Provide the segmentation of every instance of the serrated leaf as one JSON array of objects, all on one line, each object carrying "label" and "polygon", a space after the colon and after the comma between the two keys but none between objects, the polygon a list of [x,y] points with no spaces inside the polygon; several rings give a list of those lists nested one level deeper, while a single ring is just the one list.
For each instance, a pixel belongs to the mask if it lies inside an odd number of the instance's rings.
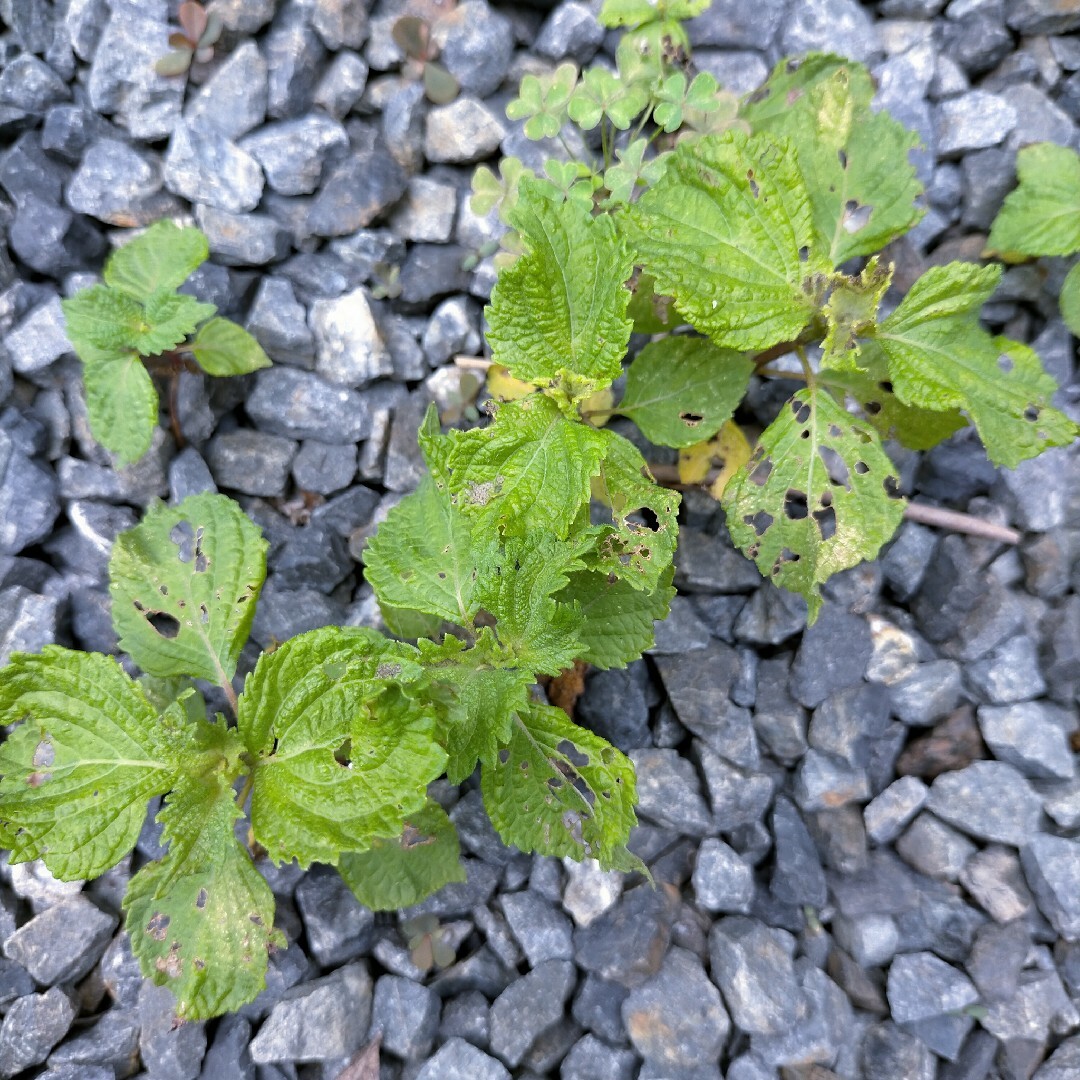
[{"label": "serrated leaf", "polygon": [[827,334],[823,341],[822,370],[857,371],[862,368],[860,336],[870,333],[876,325],[877,311],[891,283],[893,272],[892,264],[882,265],[875,255],[857,276],[837,275],[828,300],[823,309],[827,325]]},{"label": "serrated leaf", "polygon": [[992,337],[978,325],[979,310],[992,295],[1000,279],[1001,266],[979,267],[973,264],[953,263],[928,270],[915,284],[896,310],[880,325],[875,336],[887,358],[890,379],[898,399],[906,405],[940,411],[962,409],[973,421],[993,463],[1011,468],[1051,446],[1068,445],[1077,435],[1074,423],[1049,405],[1057,384],[1044,371],[1035,352]]},{"label": "serrated leaf", "polygon": [[1039,143],[1022,148],[1017,155],[1018,187],[1008,195],[992,226],[985,254],[996,254],[1010,261],[1027,256],[1064,256],[1080,250],[1080,156],[1072,149],[1051,143]]},{"label": "serrated leaf", "polygon": [[574,600],[579,604],[582,621],[576,632],[581,645],[577,658],[602,669],[624,668],[654,644],[654,622],[666,618],[675,590],[671,586],[674,570],[670,565],[660,576],[657,588],[651,592],[634,588],[627,582],[596,572],[576,572],[569,575],[569,586],[555,598],[564,603]]},{"label": "serrated leaf", "polygon": [[722,501],[732,539],[772,582],[805,596],[813,622],[821,605],[820,585],[838,571],[875,557],[881,545],[893,536],[902,519],[904,502],[899,496],[899,480],[872,427],[853,418],[825,392],[811,386],[795,394],[761,436],[757,448],[744,469],[728,485]]},{"label": "serrated leaf", "polygon": [[174,348],[184,342],[200,323],[214,315],[216,308],[213,304],[201,303],[193,297],[163,289],[153,294],[146,300],[144,310],[145,322],[132,344],[144,356],[156,355]]},{"label": "serrated leaf", "polygon": [[190,496],[177,507],[153,506],[139,525],[117,536],[110,561],[110,588],[113,624],[121,646],[144,672],[162,677],[188,675],[222,685],[231,682],[241,650],[249,634],[265,572],[267,544],[256,527],[233,500],[213,493]]},{"label": "serrated leaf", "polygon": [[595,550],[584,559],[592,569],[613,575],[628,582],[634,588],[649,592],[657,588],[661,575],[671,562],[676,544],[678,528],[677,517],[682,496],[653,482],[644,458],[630,442],[615,432],[605,431],[606,451],[594,487],[595,496],[611,511],[611,523],[594,528],[597,539]]},{"label": "serrated leaf", "polygon": [[534,529],[548,529],[555,537],[564,538],[580,507],[588,502],[590,477],[596,474],[606,443],[603,433],[566,419],[552,400],[540,394],[499,406],[494,422],[487,427],[454,434],[450,457],[450,489],[460,509],[499,527],[507,536],[520,536]]},{"label": "serrated leaf", "polygon": [[493,543],[474,540],[471,521],[452,505],[448,495],[439,491],[434,480],[426,475],[417,488],[392,509],[369,542],[364,555],[365,578],[372,585],[381,604],[420,612],[464,626],[471,626],[479,604],[474,598],[478,580],[488,572],[494,549]]},{"label": "serrated leaf", "polygon": [[120,466],[139,460],[150,448],[158,418],[159,400],[152,379],[138,355],[133,352],[111,353],[95,350],[83,355],[83,382],[89,425],[96,440],[115,455]]},{"label": "serrated leaf", "polygon": [[256,339],[246,330],[228,319],[218,317],[211,319],[202,326],[193,340],[187,344],[186,350],[192,354],[203,370],[212,375],[223,376],[244,374],[270,366],[271,361]]},{"label": "serrated leaf", "polygon": [[123,904],[132,948],[146,977],[170,989],[178,1000],[177,1015],[180,1020],[203,1020],[239,1009],[264,989],[269,947],[284,944],[284,939],[273,931],[274,899],[269,886],[234,835],[234,822],[241,814],[227,778],[217,771],[204,775],[184,776],[158,816],[170,849],[162,860],[145,865],[131,880]]},{"label": "serrated leaf", "polygon": [[625,847],[635,820],[636,791],[633,767],[627,758],[603,739],[571,722],[562,710],[534,703],[528,714],[515,717],[511,739],[499,752],[495,763],[482,767],[481,786],[485,807],[502,839],[525,853],[535,851],[548,856],[597,859],[604,869],[634,870],[641,866]]},{"label": "serrated leaf", "polygon": [[553,381],[567,374],[589,381],[595,389],[618,378],[632,325],[625,315],[629,294],[623,285],[633,269],[629,253],[617,234],[610,215],[592,216],[589,208],[570,201],[559,203],[545,195],[535,180],[523,180],[510,221],[524,239],[525,253],[513,266],[499,274],[486,315],[489,325],[488,338],[494,361],[508,368],[515,377],[534,382]]},{"label": "serrated leaf", "polygon": [[238,707],[238,729],[251,755],[256,756],[250,818],[254,835],[276,861],[296,858],[304,868],[314,861],[336,864],[342,852],[364,850],[375,839],[399,835],[405,818],[424,806],[426,786],[445,769],[446,754],[435,741],[434,709],[408,697],[409,688],[425,677],[414,648],[363,628],[325,627],[292,638],[273,653],[263,654],[246,682]]},{"label": "serrated leaf", "polygon": [[471,649],[458,639],[447,636],[439,646],[428,640],[418,642],[422,660],[434,685],[448,687],[452,693],[445,729],[447,759],[446,774],[451,783],[461,783],[472,774],[478,761],[492,761],[498,747],[509,739],[513,714],[528,707],[529,689],[535,680],[534,672],[518,667],[510,653],[497,642],[490,627],[483,627]]},{"label": "serrated leaf", "polygon": [[660,292],[673,296],[690,323],[720,345],[742,350],[763,349],[798,336],[814,315],[816,277],[830,269],[812,246],[814,234],[810,200],[792,148],[787,143],[731,131],[680,145],[671,156],[662,177],[625,214],[626,231],[640,261],[654,277]]},{"label": "serrated leaf", "polygon": [[1080,337],[1080,261],[1071,268],[1063,284],[1060,296],[1060,310],[1065,323],[1075,337]]},{"label": "serrated leaf", "polygon": [[108,259],[104,271],[105,283],[143,302],[160,290],[176,290],[209,257],[209,247],[205,236],[198,228],[180,228],[170,221],[164,220],[152,225],[118,249]]},{"label": "serrated leaf", "polygon": [[684,447],[713,436],[732,414],[745,395],[755,364],[743,354],[730,349],[721,349],[706,339],[684,336],[667,336],[646,346],[629,366],[625,395],[615,411],[631,418],[651,442],[668,447]]},{"label": "serrated leaf", "polygon": [[191,733],[174,712],[165,723],[113,657],[48,646],[38,655],[16,654],[0,672],[0,724],[19,724],[0,747],[0,818],[10,836],[13,862],[42,858],[52,873],[63,880],[93,878],[105,873],[133,848],[145,819],[148,799],[169,790],[178,776]]},{"label": "serrated leaf", "polygon": [[368,851],[343,855],[337,869],[345,882],[360,902],[372,910],[395,910],[412,906],[448,883],[465,881],[466,875],[461,863],[457,833],[446,812],[430,799],[422,809],[407,819],[401,836],[375,841]]},{"label": "serrated leaf", "polygon": [[819,243],[834,267],[856,256],[872,254],[911,228],[925,212],[914,204],[922,189],[908,155],[919,143],[918,137],[884,111],[875,112],[870,106],[875,88],[864,66],[834,55],[813,54],[800,61],[781,61],[763,87],[750,96],[741,113],[755,131],[789,138],[797,149],[799,162],[810,195]]},{"label": "serrated leaf", "polygon": [[583,568],[579,557],[580,545],[557,541],[548,533],[532,532],[521,538],[509,538],[478,586],[477,597],[482,607],[496,618],[496,633],[500,643],[511,651],[520,666],[534,672],[555,675],[573,664],[581,649],[576,632],[582,618],[573,603],[558,603],[552,598],[566,586],[569,572]]},{"label": "serrated leaf", "polygon": [[84,351],[93,355],[96,349],[114,352],[135,347],[146,326],[143,306],[127,294],[103,285],[95,285],[78,291],[74,296],[61,301],[67,336],[82,359]]}]

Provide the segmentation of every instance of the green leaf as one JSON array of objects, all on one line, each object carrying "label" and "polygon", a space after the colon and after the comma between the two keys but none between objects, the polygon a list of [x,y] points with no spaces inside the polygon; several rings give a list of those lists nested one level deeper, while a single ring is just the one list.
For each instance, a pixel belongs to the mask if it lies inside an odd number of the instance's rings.
[{"label": "green leaf", "polygon": [[615,411],[631,418],[651,442],[668,447],[685,447],[712,437],[732,414],[745,395],[755,364],[740,352],[717,347],[706,339],[682,335],[667,337],[646,346],[629,366],[625,395]]},{"label": "green leaf", "polygon": [[700,114],[716,111],[720,106],[716,95],[719,87],[715,77],[705,72],[699,73],[688,87],[686,76],[683,72],[676,72],[664,79],[656,93],[657,104],[653,114],[654,122],[666,132],[676,132],[684,124],[684,110],[692,110]]},{"label": "green leaf", "polygon": [[483,608],[496,617],[496,636],[501,644],[512,652],[520,666],[534,672],[555,675],[573,664],[581,649],[576,632],[582,618],[575,605],[556,602],[552,597],[568,584],[568,573],[583,567],[578,555],[581,545],[557,541],[549,533],[533,532],[522,538],[510,538],[479,586],[477,596]]},{"label": "green leaf", "polygon": [[535,383],[571,375],[588,382],[595,390],[618,378],[632,326],[625,314],[630,292],[623,287],[632,270],[630,254],[618,236],[610,215],[592,216],[590,209],[573,201],[558,203],[544,195],[534,179],[520,184],[518,201],[510,220],[525,242],[525,254],[499,275],[486,314],[489,325],[488,338],[494,361],[508,368],[515,377]]},{"label": "green leaf", "polygon": [[459,508],[501,528],[507,536],[519,536],[535,529],[547,529],[558,538],[564,538],[579,509],[589,501],[590,478],[596,474],[606,443],[603,433],[566,419],[552,400],[540,394],[500,405],[494,421],[489,427],[455,434],[450,457],[450,488]]},{"label": "green leaf", "polygon": [[106,283],[116,289],[122,290],[138,300],[145,300],[160,290],[176,290],[208,258],[209,250],[205,235],[198,229],[189,227],[181,228],[166,219],[156,223],[115,251],[106,263],[104,277]]},{"label": "green leaf", "polygon": [[637,800],[633,768],[629,760],[602,738],[572,723],[562,710],[534,703],[528,714],[515,717],[511,740],[498,754],[495,763],[482,768],[481,788],[487,813],[506,844],[513,844],[522,851],[575,859],[596,858],[604,869],[636,870],[640,865],[625,846],[636,819],[633,808]]},{"label": "green leaf", "polygon": [[574,202],[590,212],[593,208],[593,193],[602,184],[602,180],[585,164],[573,161],[563,161],[549,157],[544,163],[545,175],[551,181],[550,185],[542,178],[533,182],[537,192],[552,200],[557,206],[566,201]]},{"label": "green leaf", "polygon": [[899,480],[872,427],[853,418],[827,394],[811,386],[795,394],[763,433],[749,462],[726,486],[722,501],[731,538],[773,583],[803,594],[814,620],[822,602],[818,586],[839,571],[875,557],[881,545],[891,537],[901,522],[904,502],[898,495]]},{"label": "green leaf", "polygon": [[505,224],[509,224],[508,214],[516,204],[518,196],[518,185],[523,177],[535,175],[531,169],[527,169],[518,157],[508,156],[500,160],[498,177],[486,166],[479,166],[473,174],[470,207],[474,214],[483,217],[497,207],[499,212],[499,219]]},{"label": "green leaf", "polygon": [[184,342],[200,323],[214,315],[216,308],[213,304],[200,303],[193,297],[163,289],[153,294],[145,302],[145,323],[132,343],[143,356],[155,355],[174,348]]},{"label": "green leaf", "polygon": [[612,28],[625,27],[635,27],[655,21],[661,17],[659,6],[647,0],[604,0],[598,19],[606,27]]},{"label": "green leaf", "polygon": [[89,425],[96,440],[115,455],[120,466],[139,460],[151,446],[158,418],[159,400],[152,379],[138,355],[133,352],[110,353],[94,350],[83,355],[83,380]]},{"label": "green leaf", "polygon": [[634,332],[651,335],[669,331],[681,325],[682,319],[675,310],[672,298],[655,293],[655,280],[648,273],[642,272],[635,276],[631,284],[631,299],[626,312],[634,323]]},{"label": "green leaf", "polygon": [[625,213],[627,232],[640,261],[654,277],[660,292],[673,296],[690,322],[720,345],[742,350],[761,349],[797,337],[814,315],[816,276],[830,268],[812,249],[813,231],[810,201],[792,149],[785,143],[731,131],[680,145],[671,156],[662,178]]},{"label": "green leaf", "polygon": [[271,361],[256,339],[246,330],[230,320],[219,317],[206,322],[186,347],[206,373],[216,376],[239,375],[270,366]]},{"label": "green leaf", "polygon": [[103,285],[95,285],[78,291],[74,296],[61,301],[67,335],[81,359],[85,350],[92,356],[97,349],[112,352],[135,347],[146,326],[144,309],[141,304],[124,293]]},{"label": "green leaf", "polygon": [[813,54],[801,61],[781,61],[763,87],[750,96],[741,113],[755,131],[791,139],[810,195],[819,243],[834,267],[856,256],[872,254],[911,228],[925,212],[914,204],[922,189],[909,158],[909,151],[919,144],[918,137],[884,111],[875,112],[870,106],[875,89],[864,66],[834,55]]},{"label": "green leaf", "polygon": [[490,627],[480,629],[475,645],[467,649],[459,639],[447,636],[439,646],[428,640],[418,642],[422,660],[434,685],[448,687],[452,694],[445,730],[447,756],[446,774],[451,783],[461,783],[472,774],[478,761],[492,761],[498,747],[509,739],[513,714],[528,708],[529,690],[535,679],[534,672],[518,667],[512,655],[496,641]]},{"label": "green leaf", "polygon": [[286,944],[280,934],[273,931],[274,899],[269,886],[234,835],[234,821],[242,816],[227,778],[217,771],[202,775],[185,775],[158,816],[170,849],[162,860],[145,865],[131,880],[123,904],[132,947],[145,976],[170,989],[178,1000],[177,1015],[180,1020],[203,1020],[239,1009],[264,989],[269,947]]},{"label": "green leaf", "polygon": [[426,475],[418,488],[391,510],[370,541],[364,554],[365,578],[371,583],[381,604],[424,613],[465,626],[471,626],[478,607],[474,595],[478,580],[488,572],[494,552],[492,542],[474,542],[471,521],[452,505],[448,496],[439,490],[434,480]]},{"label": "green leaf", "polygon": [[610,197],[604,205],[609,206],[629,203],[638,185],[651,185],[656,183],[664,173],[671,153],[665,152],[646,159],[645,154],[649,146],[648,139],[640,138],[631,142],[624,148],[616,148],[615,153],[618,163],[607,169],[604,174],[604,186],[608,189]]},{"label": "green leaf", "polygon": [[992,227],[985,254],[995,254],[1013,262],[1024,256],[1061,256],[1080,251],[1080,157],[1074,150],[1051,143],[1038,143],[1021,149],[1017,156],[1018,187],[1008,195]]},{"label": "green leaf", "polygon": [[366,629],[327,627],[294,637],[273,653],[263,654],[247,681],[238,708],[238,728],[250,754],[256,755],[250,819],[255,837],[275,861],[297,859],[304,868],[314,861],[336,864],[342,852],[365,850],[374,839],[400,835],[405,818],[424,806],[427,785],[444,771],[447,756],[435,741],[434,710],[406,696],[424,678],[415,649]]},{"label": "green leaf", "polygon": [[369,851],[343,855],[337,868],[344,881],[363,905],[373,910],[396,910],[411,906],[447,884],[467,880],[461,861],[457,833],[446,812],[430,799],[422,809],[407,819],[401,836],[374,841]]},{"label": "green leaf", "polygon": [[675,590],[671,586],[674,570],[670,565],[660,576],[657,588],[652,591],[638,590],[625,581],[594,572],[576,572],[569,575],[569,586],[555,598],[565,603],[575,599],[579,603],[583,621],[576,631],[582,645],[577,658],[603,669],[624,668],[654,644],[654,622],[666,618]]},{"label": "green leaf", "polygon": [[910,406],[942,411],[962,409],[973,421],[993,463],[1011,468],[1051,446],[1067,445],[1075,438],[1077,429],[1073,422],[1049,405],[1056,386],[1033,351],[992,337],[977,323],[981,307],[992,295],[1000,279],[1001,266],[980,267],[964,262],[929,269],[915,284],[896,310],[878,327],[876,338],[887,357],[891,382],[900,401]]},{"label": "green leaf", "polygon": [[99,877],[134,847],[146,816],[148,799],[169,790],[178,776],[191,733],[174,712],[164,721],[113,657],[48,646],[38,655],[16,654],[0,672],[0,725],[19,724],[0,747],[0,818],[10,835],[13,862],[42,858],[52,873],[63,880]]},{"label": "green leaf", "polygon": [[648,94],[644,87],[636,83],[627,83],[605,68],[594,67],[585,71],[568,104],[568,114],[583,130],[590,130],[598,125],[605,115],[615,127],[621,130],[627,130],[632,122],[648,105]]},{"label": "green leaf", "polygon": [[874,331],[879,306],[891,283],[893,273],[892,264],[882,265],[875,255],[858,276],[837,275],[828,301],[823,309],[828,329],[823,344],[823,353],[821,365],[823,370],[858,371],[861,367],[859,337]]},{"label": "green leaf", "polygon": [[233,500],[213,493],[187,497],[178,507],[154,506],[139,525],[117,536],[110,561],[110,587],[113,622],[121,646],[142,670],[158,676],[188,675],[222,685],[231,682],[241,649],[248,637],[265,572],[267,544],[256,527]]},{"label": "green leaf", "polygon": [[1063,319],[1074,336],[1080,337],[1080,261],[1069,271],[1063,284],[1060,296],[1060,308]]},{"label": "green leaf", "polygon": [[557,137],[566,118],[567,105],[577,82],[578,73],[575,64],[567,62],[558,66],[550,75],[538,76],[527,74],[523,77],[519,89],[518,97],[511,101],[506,108],[507,117],[514,120],[525,120],[524,131],[527,138],[534,141]]},{"label": "green leaf", "polygon": [[592,569],[611,574],[627,582],[635,589],[651,592],[657,588],[661,577],[671,562],[677,540],[677,518],[681,497],[677,492],[661,487],[652,481],[645,459],[629,441],[613,432],[605,430],[606,451],[595,486],[595,495],[611,510],[611,524],[594,529],[598,539],[595,551],[584,559]]}]

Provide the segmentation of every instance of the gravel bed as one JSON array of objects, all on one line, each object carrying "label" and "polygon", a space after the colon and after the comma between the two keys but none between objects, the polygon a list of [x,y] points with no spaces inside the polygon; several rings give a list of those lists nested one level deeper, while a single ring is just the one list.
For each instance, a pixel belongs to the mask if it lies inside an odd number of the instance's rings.
[{"label": "gravel bed", "polygon": [[[703,495],[687,495],[672,614],[646,660],[589,677],[577,716],[633,756],[639,775],[641,821],[631,845],[652,869],[657,888],[590,867],[506,851],[485,819],[476,783],[437,791],[460,830],[469,877],[407,913],[373,916],[329,871],[266,867],[290,947],[272,957],[268,990],[235,1017],[174,1026],[171,995],[141,979],[117,916],[128,875],[159,847],[149,823],[131,859],[95,883],[56,883],[39,864],[0,867],[0,1075],[72,1080],[357,1080],[349,1061],[381,1032],[381,1080],[932,1080],[1066,1080],[1080,1076],[1080,786],[1076,766],[1080,665],[1080,473],[1075,446],[1000,473],[964,433],[929,453],[899,457],[906,493],[1022,530],[1016,548],[907,523],[879,561],[834,578],[819,623],[807,630],[804,603],[769,587],[727,541],[719,509]],[[503,111],[522,73],[613,48],[589,0],[542,8],[462,0],[441,24],[442,61],[463,86],[451,105],[427,105],[390,35],[401,0],[217,0],[230,32],[188,82],[153,75],[176,4],[162,0],[0,0],[0,340],[0,657],[57,642],[90,650],[115,649],[104,578],[111,541],[154,500],[215,488],[237,497],[271,540],[270,571],[252,638],[260,647],[327,623],[375,624],[378,610],[354,560],[377,521],[421,476],[415,429],[429,400],[460,416],[473,378],[451,358],[482,353],[481,311],[495,274],[483,252],[500,228],[467,208],[471,169],[501,152],[538,156]],[[1080,143],[1080,5],[1071,0],[717,0],[690,28],[697,64],[740,93],[754,89],[781,55],[831,46],[871,65],[885,106],[923,137],[916,163],[928,192],[926,218],[890,252],[904,288],[928,265],[977,255],[1013,177],[1016,148],[1040,140]],[[59,298],[92,281],[115,238],[168,214],[205,230],[213,256],[188,287],[256,334],[276,366],[240,380],[181,375],[176,402],[185,449],[163,427],[144,461],[119,473],[88,434],[78,366],[63,337]],[[991,326],[1035,345],[1062,387],[1057,403],[1077,417],[1076,348],[1055,310],[1061,260],[1010,269],[986,314]],[[776,395],[769,386],[750,399],[765,414]],[[425,970],[432,950],[453,962]]]}]

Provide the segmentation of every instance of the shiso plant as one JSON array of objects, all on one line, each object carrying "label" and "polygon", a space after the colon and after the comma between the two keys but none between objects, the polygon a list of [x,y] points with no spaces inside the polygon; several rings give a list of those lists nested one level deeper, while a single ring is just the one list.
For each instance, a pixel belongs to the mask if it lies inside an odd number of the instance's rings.
[{"label": "shiso plant", "polygon": [[125,465],[140,459],[149,449],[158,420],[159,398],[145,361],[150,360],[174,374],[192,363],[208,374],[219,376],[244,374],[269,365],[271,361],[253,336],[231,320],[216,315],[216,306],[177,291],[209,255],[206,236],[194,227],[179,227],[168,220],[157,222],[116,250],[105,263],[103,283],[84,288],[62,302],[67,335],[83,365],[83,380],[90,428],[96,440]]}]

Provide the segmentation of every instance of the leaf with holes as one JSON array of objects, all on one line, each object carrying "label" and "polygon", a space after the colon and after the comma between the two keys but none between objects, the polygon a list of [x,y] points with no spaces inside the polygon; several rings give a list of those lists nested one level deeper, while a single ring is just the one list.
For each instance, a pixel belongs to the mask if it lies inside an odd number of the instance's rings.
[{"label": "leaf with holes", "polygon": [[213,304],[201,303],[191,296],[167,290],[159,290],[145,301],[145,321],[138,335],[131,343],[143,356],[151,356],[173,349],[185,341],[201,322],[211,318],[217,310]]},{"label": "leaf with holes", "polygon": [[763,433],[747,466],[729,483],[722,500],[732,541],[775,583],[805,596],[813,622],[821,605],[820,584],[839,571],[875,557],[881,545],[892,536],[902,520],[903,508],[897,475],[872,426],[854,419],[827,392],[811,387],[798,392]]},{"label": "leaf with holes", "polygon": [[161,717],[113,657],[48,646],[38,655],[16,654],[0,672],[0,725],[17,725],[0,748],[0,819],[10,837],[13,863],[42,858],[52,873],[63,880],[96,877],[106,872],[134,847],[146,816],[147,800],[172,788],[192,744],[192,729],[175,709]]},{"label": "leaf with holes", "polygon": [[117,536],[109,564],[113,623],[121,646],[144,672],[158,676],[188,675],[221,685],[231,682],[241,650],[249,634],[265,572],[266,540],[234,501],[218,494],[188,496],[178,507],[154,506],[139,525]]},{"label": "leaf with holes", "polygon": [[875,336],[887,358],[890,379],[898,399],[906,405],[940,411],[962,409],[972,419],[993,463],[1011,468],[1051,446],[1068,445],[1077,435],[1077,426],[1049,404],[1057,386],[1032,350],[991,336],[978,325],[979,311],[995,290],[1001,275],[1001,266],[980,267],[973,264],[953,263],[932,268],[921,276],[895,311],[878,327]]},{"label": "leaf with holes", "polygon": [[486,315],[489,323],[488,339],[495,362],[508,368],[515,377],[538,383],[570,375],[596,389],[618,378],[632,326],[625,313],[630,294],[623,284],[633,270],[629,252],[617,234],[613,219],[607,215],[592,217],[591,208],[573,201],[559,202],[545,194],[536,180],[523,180],[510,221],[524,239],[525,254],[499,275]]},{"label": "leaf with holes", "polygon": [[919,144],[919,138],[887,113],[871,109],[874,88],[869,73],[863,65],[834,55],[813,54],[801,60],[782,60],[763,87],[749,97],[741,112],[755,131],[792,139],[809,193],[820,247],[835,267],[856,256],[872,254],[909,230],[925,213],[914,204],[923,189],[909,160],[909,152]]},{"label": "leaf with holes", "polygon": [[336,864],[342,852],[365,850],[375,838],[399,835],[405,817],[423,807],[427,785],[444,771],[447,756],[435,740],[435,705],[413,697],[424,683],[416,649],[363,628],[326,627],[292,638],[273,653],[264,653],[246,682],[238,707],[238,731],[255,760],[251,810],[253,835],[276,861],[296,859],[305,867],[314,861]]},{"label": "leaf with holes", "polygon": [[167,219],[154,224],[116,250],[107,261],[103,276],[107,285],[122,291],[143,302],[160,290],[176,290],[209,257],[209,249],[205,235],[197,228],[182,228]]},{"label": "leaf with holes", "polygon": [[827,333],[822,346],[823,353],[820,367],[825,371],[842,371],[853,372],[862,370],[860,337],[875,329],[878,309],[890,285],[893,273],[891,264],[882,266],[875,255],[857,276],[836,275],[829,298],[823,309],[827,327]]},{"label": "leaf with holes", "polygon": [[641,864],[625,847],[636,818],[633,808],[637,801],[633,766],[625,756],[600,737],[574,724],[562,710],[534,703],[527,714],[515,717],[511,738],[492,764],[482,767],[481,786],[485,807],[502,840],[526,853],[537,851],[555,857],[596,858],[603,869],[640,870]]},{"label": "leaf with holes", "polygon": [[569,586],[555,598],[563,603],[576,602],[580,607],[581,621],[576,633],[581,645],[576,658],[602,669],[624,668],[654,644],[654,622],[666,618],[675,590],[671,585],[674,569],[670,565],[660,577],[657,588],[652,591],[636,589],[625,581],[597,572],[576,572],[569,575]]},{"label": "leaf with holes", "polygon": [[132,877],[123,904],[132,947],[145,976],[173,991],[178,1003],[177,1015],[180,1020],[203,1020],[236,1010],[253,999],[265,985],[269,948],[286,944],[281,934],[273,930],[274,898],[269,886],[234,833],[234,823],[241,815],[228,777],[205,761],[205,771],[187,770],[158,816],[169,851],[160,861],[149,863]]},{"label": "leaf with holes", "polygon": [[730,417],[745,395],[755,364],[742,353],[718,347],[706,339],[687,336],[669,336],[645,346],[628,368],[625,394],[616,411],[633,420],[649,440],[661,446],[685,447],[712,437]]},{"label": "leaf with holes", "polygon": [[186,350],[192,354],[198,363],[208,374],[216,376],[239,375],[270,366],[271,361],[256,339],[246,330],[230,320],[218,317],[211,319],[201,327],[193,340],[186,345]]},{"label": "leaf with holes", "polygon": [[449,459],[450,490],[461,510],[503,530],[507,536],[521,536],[532,530],[548,530],[558,538],[564,538],[579,509],[589,501],[589,479],[596,474],[606,443],[605,434],[565,418],[553,400],[539,394],[499,406],[493,423],[486,428],[454,433]]},{"label": "leaf with holes", "polygon": [[151,377],[137,353],[84,349],[82,354],[84,392],[90,428],[96,440],[115,455],[120,466],[140,460],[151,446],[159,412],[159,399]]},{"label": "leaf with holes", "polygon": [[743,350],[763,349],[798,336],[810,321],[830,266],[816,251],[810,199],[792,148],[785,142],[731,131],[680,145],[669,158],[663,176],[624,215],[627,235],[640,261],[654,277],[658,291],[673,296],[680,310],[697,329],[722,346]]},{"label": "leaf with holes", "polygon": [[997,255],[1009,261],[1018,261],[1031,256],[1064,256],[1080,251],[1080,156],[1072,149],[1051,143],[1039,143],[1022,148],[1017,155],[1018,187],[1007,196],[1001,210],[993,223],[984,255]]},{"label": "leaf with holes", "polygon": [[437,803],[429,800],[422,809],[406,818],[401,836],[376,840],[367,851],[343,855],[338,865],[340,875],[362,904],[371,909],[391,911],[411,906],[447,884],[467,880],[461,860],[457,833],[446,813]]}]

